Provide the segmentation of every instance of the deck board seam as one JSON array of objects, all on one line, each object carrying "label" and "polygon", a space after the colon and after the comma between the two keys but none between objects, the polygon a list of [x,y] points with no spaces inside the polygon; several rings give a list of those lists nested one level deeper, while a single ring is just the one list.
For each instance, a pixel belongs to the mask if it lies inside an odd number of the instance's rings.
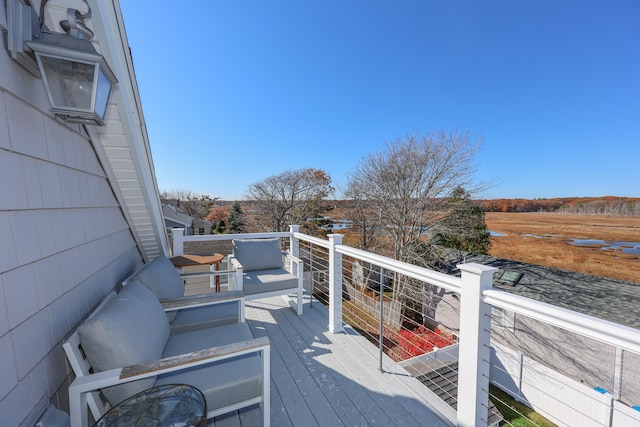
[{"label": "deck board seam", "polygon": [[[297,336],[302,339],[306,347],[318,347],[313,352],[310,363],[315,363],[318,376],[312,376],[324,393],[332,391],[326,389],[326,384],[321,384],[331,378],[335,386],[339,388],[339,393],[343,396],[337,399],[327,395],[327,397],[338,414],[346,425],[359,425],[365,422],[367,426],[377,424],[375,419],[371,419],[358,403],[353,400],[353,395],[348,392],[359,386],[352,377],[333,367],[342,366],[329,347],[325,335],[327,331],[316,328],[311,328],[307,322],[297,322],[293,313],[285,312],[278,313],[283,317],[282,321],[278,319],[278,323],[283,329],[286,320],[287,328],[292,328],[284,335],[288,336]],[[352,410],[359,413],[358,419],[354,420],[353,413],[343,408],[346,401],[350,401]],[[323,349],[325,353],[317,351]]]},{"label": "deck board seam", "polygon": [[[252,302],[251,306],[253,310],[251,314],[247,313],[247,320],[250,324],[254,318],[259,319],[263,332],[268,336],[272,343],[272,369],[275,368],[272,373],[273,382],[280,396],[292,425],[320,425],[312,407],[305,398],[305,391],[301,389],[296,378],[300,375],[291,371],[295,368],[295,361],[297,357],[288,343],[281,333],[272,313],[273,308],[266,308],[258,302]],[[247,309],[251,305],[247,304]],[[278,376],[278,372],[283,375]]]},{"label": "deck board seam", "polygon": [[[310,364],[316,363],[311,356],[302,355],[301,352],[308,347],[304,342],[302,346],[296,341],[299,337],[298,332],[291,326],[291,322],[284,313],[289,313],[290,310],[286,309],[272,313],[276,322],[274,327],[284,340],[286,340],[292,351],[305,371],[303,374],[306,381],[313,382],[313,385],[309,383],[305,385],[300,384],[301,392],[308,395],[309,391],[307,388],[322,395],[320,401],[335,417],[333,421],[319,422],[321,425],[325,425],[338,423],[346,425],[355,425],[351,419],[341,416],[341,412],[335,405],[335,399],[327,393],[322,384],[318,381],[313,372],[310,371]],[[311,404],[315,409],[319,402],[315,399]],[[291,311],[292,318],[298,321],[297,316]],[[327,418],[328,413],[322,412],[319,415]],[[321,367],[317,366],[312,369],[318,369]],[[348,397],[343,395],[343,399]],[[308,397],[313,399],[313,396]],[[350,407],[355,409],[355,406]],[[321,397],[316,395],[317,398]]]},{"label": "deck board seam", "polygon": [[[383,366],[388,372],[384,375],[374,377],[381,388],[389,387],[400,392],[407,400],[399,400],[416,421],[422,423],[423,421],[421,414],[425,413],[427,409],[443,418],[447,418],[445,412],[451,414],[451,410],[446,404],[435,401],[436,396],[416,379],[412,377],[403,369],[399,367],[389,358],[385,356]],[[367,370],[378,372],[378,350],[371,342],[348,326],[345,326],[345,334],[336,334],[335,339],[346,352],[355,345],[367,354],[367,358],[362,364],[367,366]],[[321,306],[319,310],[312,314],[312,320],[321,324],[328,321],[328,312],[325,306]],[[410,399],[415,399],[415,403],[409,405]],[[450,420],[448,425],[453,425]],[[433,402],[437,402],[434,406]]]}]

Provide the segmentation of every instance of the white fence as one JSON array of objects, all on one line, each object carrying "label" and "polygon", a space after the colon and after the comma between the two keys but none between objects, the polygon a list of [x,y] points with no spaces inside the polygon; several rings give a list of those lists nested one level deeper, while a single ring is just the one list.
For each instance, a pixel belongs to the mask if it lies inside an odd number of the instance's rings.
[{"label": "white fence", "polygon": [[492,341],[490,381],[518,400],[526,404],[559,426],[602,427],[619,427],[640,426],[640,412],[617,401],[608,393],[603,394],[537,362],[518,352]]}]

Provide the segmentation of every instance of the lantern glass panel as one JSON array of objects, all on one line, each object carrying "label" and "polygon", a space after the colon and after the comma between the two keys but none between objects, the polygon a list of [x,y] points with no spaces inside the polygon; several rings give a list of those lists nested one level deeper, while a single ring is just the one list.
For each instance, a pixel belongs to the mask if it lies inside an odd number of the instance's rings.
[{"label": "lantern glass panel", "polygon": [[98,75],[98,81],[96,97],[95,104],[95,111],[99,116],[103,118],[106,111],[107,104],[111,87],[111,83],[106,76],[102,69],[100,69]]},{"label": "lantern glass panel", "polygon": [[96,64],[81,62],[77,62],[50,56],[40,55],[43,70],[46,75],[46,84],[48,85],[51,98],[52,107],[93,112],[92,103],[95,70]]}]

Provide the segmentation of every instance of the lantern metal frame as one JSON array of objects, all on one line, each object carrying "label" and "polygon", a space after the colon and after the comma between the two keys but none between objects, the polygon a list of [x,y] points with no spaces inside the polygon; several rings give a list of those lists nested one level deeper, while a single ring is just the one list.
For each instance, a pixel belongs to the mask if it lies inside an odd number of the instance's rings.
[{"label": "lantern metal frame", "polygon": [[111,88],[117,81],[115,75],[102,55],[98,54],[90,41],[62,34],[55,33],[49,34],[44,33],[39,41],[30,41],[26,43],[34,52],[53,112],[68,122],[85,124],[104,125],[104,117]]},{"label": "lantern metal frame", "polygon": [[31,73],[43,78],[52,112],[68,122],[92,125],[105,125],[104,118],[112,86],[119,81],[103,56],[97,52],[92,42],[93,33],[85,24],[84,20],[91,16],[91,11],[82,14],[75,9],[67,9],[67,19],[59,23],[67,34],[48,32],[43,24],[43,16],[38,19],[31,7],[18,0],[7,0],[8,20],[11,27],[8,32],[8,47],[12,57]]}]

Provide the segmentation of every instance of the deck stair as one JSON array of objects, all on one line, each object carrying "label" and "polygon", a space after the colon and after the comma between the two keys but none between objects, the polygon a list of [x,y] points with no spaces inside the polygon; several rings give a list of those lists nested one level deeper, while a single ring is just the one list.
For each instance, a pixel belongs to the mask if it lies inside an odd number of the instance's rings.
[{"label": "deck stair", "polygon": [[[436,361],[431,361],[420,364],[422,373],[416,376],[422,383],[450,406],[457,410],[458,372],[458,362],[445,363]],[[488,426],[498,425],[502,418],[500,413],[493,403],[489,400],[489,413]],[[415,375],[418,372],[414,369],[407,369]]]}]

